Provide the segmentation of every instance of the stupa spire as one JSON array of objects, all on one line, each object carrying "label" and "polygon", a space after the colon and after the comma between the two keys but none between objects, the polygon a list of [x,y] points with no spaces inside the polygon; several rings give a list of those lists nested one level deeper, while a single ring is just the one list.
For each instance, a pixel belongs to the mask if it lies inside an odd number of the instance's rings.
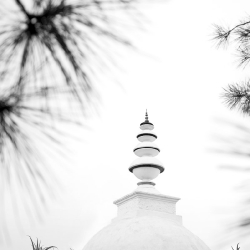
[{"label": "stupa spire", "polygon": [[148,118],[147,108],[146,110],[145,117],[145,121],[149,122],[147,121],[149,121]]},{"label": "stupa spire", "polygon": [[136,138],[141,142],[132,150],[138,158],[134,160],[128,170],[133,173],[137,178],[141,180],[137,185],[156,185],[151,181],[154,179],[161,173],[165,170],[161,162],[155,157],[159,154],[160,150],[158,146],[154,142],[157,138],[156,134],[152,130],[154,129],[154,125],[148,120],[148,114],[146,109],[145,117],[145,121],[140,124],[141,133],[140,131]]},{"label": "stupa spire", "polygon": [[194,235],[182,225],[182,217],[176,214],[176,204],[180,199],[176,197],[160,194],[154,187],[154,183],[150,182],[165,170],[162,165],[155,157],[160,151],[158,147],[153,142],[158,138],[152,131],[155,126],[146,119],[140,126],[141,132],[136,136],[140,143],[134,148],[134,152],[137,158],[131,165],[129,169],[135,176],[142,181],[138,183],[138,187],[132,192],[113,202],[118,207],[117,216],[111,223],[96,234],[87,244],[83,250],[143,250],[147,249],[154,250],[210,250],[198,237]]}]

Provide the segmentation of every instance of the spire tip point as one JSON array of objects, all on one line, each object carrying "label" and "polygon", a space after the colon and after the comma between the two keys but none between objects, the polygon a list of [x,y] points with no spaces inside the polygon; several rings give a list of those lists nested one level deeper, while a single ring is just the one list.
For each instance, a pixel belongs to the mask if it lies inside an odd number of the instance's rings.
[{"label": "spire tip point", "polygon": [[145,117],[145,121],[148,121],[148,117],[147,108],[146,110]]}]

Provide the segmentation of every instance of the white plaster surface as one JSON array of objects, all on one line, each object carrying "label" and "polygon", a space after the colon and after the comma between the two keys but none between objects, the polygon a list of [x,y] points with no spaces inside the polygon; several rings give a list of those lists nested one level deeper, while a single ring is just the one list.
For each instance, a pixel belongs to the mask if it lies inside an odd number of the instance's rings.
[{"label": "white plaster surface", "polygon": [[113,220],[111,224],[100,231],[94,236],[84,248],[84,250],[209,250],[209,248],[196,236],[184,227],[173,222],[165,218],[158,216],[149,216],[144,216]]},{"label": "white plaster surface", "polygon": [[139,157],[134,160],[131,164],[130,167],[137,166],[145,164],[145,165],[148,164],[153,164],[158,165],[163,167],[163,164],[156,158],[148,156],[142,156],[144,157]]},{"label": "white plaster surface", "polygon": [[[180,199],[175,197],[163,195],[159,193],[152,193],[154,192],[149,193],[136,190],[136,191],[121,198],[115,201],[114,200],[114,204],[118,205],[118,216],[123,216],[123,214],[130,210],[134,212],[141,210],[154,211],[155,211],[172,214],[176,214],[176,202]],[[148,189],[157,190],[153,188],[147,188],[147,186],[152,186],[150,185],[142,185],[141,190],[147,189],[145,190],[150,190]]]},{"label": "white plaster surface", "polygon": [[179,198],[164,195],[155,193],[150,193],[142,192],[138,190],[113,202],[118,206],[118,216],[112,220],[111,224],[107,226],[97,233],[87,244],[82,250],[209,250],[205,243],[184,227],[182,225],[181,216],[176,215],[175,206]]},{"label": "white plaster surface", "polygon": [[133,170],[133,174],[139,179],[145,181],[150,181],[154,179],[160,174],[160,170],[158,168],[152,167],[139,167],[134,169]]},{"label": "white plaster surface", "polygon": [[159,148],[155,143],[148,141],[143,141],[136,145],[137,146],[133,149],[135,150],[134,153],[138,156],[140,157],[145,156],[149,156],[153,157],[158,155],[159,153]]},{"label": "white plaster surface", "polygon": [[152,142],[156,140],[157,139],[153,136],[151,135],[157,135],[151,131],[153,130],[142,130],[144,131],[140,131],[137,135],[140,135],[145,133],[148,134],[152,134],[150,135],[146,135],[138,137],[138,140],[142,142],[144,141],[148,141]]},{"label": "white plaster surface", "polygon": [[141,125],[140,128],[142,130],[153,130],[154,128],[154,126],[149,124],[143,124],[145,125]]},{"label": "white plaster surface", "polygon": [[[125,196],[120,199],[115,201],[114,204],[118,205],[118,218],[146,215],[152,215],[165,216],[161,213],[166,213],[171,215],[175,215],[172,219],[179,222],[179,216],[176,216],[176,203],[179,199],[174,197],[166,196],[159,194],[155,193],[147,193],[139,191],[134,192]],[[159,212],[162,214],[158,215],[158,213]]]}]

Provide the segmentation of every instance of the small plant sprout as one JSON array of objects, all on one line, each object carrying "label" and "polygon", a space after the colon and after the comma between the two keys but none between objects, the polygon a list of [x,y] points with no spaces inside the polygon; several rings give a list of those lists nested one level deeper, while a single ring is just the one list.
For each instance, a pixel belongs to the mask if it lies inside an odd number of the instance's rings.
[{"label": "small plant sprout", "polygon": [[236,249],[234,249],[231,245],[232,250],[240,250],[239,243],[238,243],[236,247]]},{"label": "small plant sprout", "polygon": [[39,242],[38,243],[38,238],[36,243],[34,243],[31,237],[29,236],[30,239],[32,244],[32,249],[35,250],[48,250],[53,248],[53,249],[58,247],[53,246],[47,247],[42,247],[41,244],[41,242]]}]

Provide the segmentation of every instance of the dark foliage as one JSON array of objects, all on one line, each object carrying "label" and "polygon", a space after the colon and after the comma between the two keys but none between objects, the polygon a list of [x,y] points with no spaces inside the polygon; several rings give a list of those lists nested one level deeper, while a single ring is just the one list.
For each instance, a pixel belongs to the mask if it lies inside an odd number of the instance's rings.
[{"label": "dark foliage", "polygon": [[34,209],[39,210],[44,205],[48,194],[53,194],[52,186],[56,181],[47,161],[49,150],[60,152],[62,147],[61,138],[65,135],[58,129],[57,124],[72,122],[79,125],[78,119],[79,113],[84,117],[86,111],[91,107],[95,107],[99,100],[98,89],[95,79],[104,68],[108,69],[111,64],[117,65],[113,60],[115,53],[111,48],[122,46],[134,48],[128,38],[124,37],[123,30],[124,26],[116,13],[117,10],[124,15],[128,15],[129,21],[137,24],[136,5],[144,0],[88,0],[84,1],[64,0],[13,0],[1,3],[0,10],[0,161],[1,181],[5,187],[13,183],[19,183],[22,190],[28,193]]},{"label": "dark foliage", "polygon": [[[250,17],[245,20],[241,21],[237,25],[232,28],[226,28],[215,24],[215,31],[214,38],[217,42],[218,47],[230,45],[234,45],[238,58],[239,62],[239,66],[247,66],[250,60]],[[225,90],[223,96],[230,109],[237,108],[242,112],[246,114],[250,115],[249,102],[249,80],[245,83],[237,84],[230,84]]]},{"label": "dark foliage", "polygon": [[[7,12],[2,10],[0,40],[0,78],[2,82],[8,76],[8,82],[15,86],[20,84],[20,80],[27,74],[30,79],[29,84],[38,91],[42,88],[48,90],[52,87],[63,88],[73,95],[82,105],[90,101],[94,93],[94,85],[92,79],[96,73],[97,65],[101,63],[103,67],[105,59],[110,57],[111,47],[107,51],[107,46],[111,46],[110,42],[118,42],[119,44],[132,46],[128,39],[124,38],[118,30],[120,25],[112,18],[112,14],[116,9],[124,8],[127,12],[132,6],[132,1],[108,1],[102,0],[97,1],[91,0],[78,2],[61,0],[48,0],[34,1],[30,9],[23,4],[21,0],[15,0],[15,5],[12,11]],[[12,72],[11,79],[9,73]]]},{"label": "dark foliage", "polygon": [[249,81],[244,83],[239,84],[235,83],[236,84],[231,84],[226,88],[223,90],[225,91],[222,95],[226,103],[230,109],[236,108],[245,114],[250,114],[250,83]]},{"label": "dark foliage", "polygon": [[[246,67],[250,61],[250,17],[245,18],[247,19],[241,21],[232,28],[225,28],[221,26],[215,25],[215,33],[214,38],[218,43],[218,47],[222,46],[233,45],[239,60],[239,66]],[[224,89],[223,98],[230,109],[236,108],[245,115],[250,115],[250,80],[242,82],[228,85],[228,87]],[[230,124],[236,129],[233,138],[222,138],[231,147],[219,152],[221,153],[225,153],[230,156],[239,156],[239,159],[249,159],[250,137],[250,131],[248,127],[230,122]],[[241,217],[238,222],[234,224],[232,229],[239,231],[242,236],[248,237],[250,225],[249,204],[249,198],[246,201],[242,206],[243,210],[241,214]],[[248,173],[250,170],[249,166],[238,166],[226,166],[226,168],[236,171],[241,171]],[[246,196],[249,197],[249,181],[248,179],[248,183],[242,185],[242,192],[246,192]],[[236,249],[239,249],[238,244]]]},{"label": "dark foliage", "polygon": [[[7,204],[8,196],[12,197],[13,208],[8,210],[8,218],[14,217],[16,221],[21,219],[20,211],[24,210],[28,219],[33,220],[41,220],[41,217],[50,199],[55,197],[59,184],[49,158],[57,159],[62,158],[65,154],[66,147],[62,145],[61,139],[68,136],[55,126],[58,122],[63,123],[67,123],[71,122],[68,115],[64,114],[58,108],[60,107],[47,109],[48,101],[44,102],[42,96],[43,92],[23,92],[20,94],[19,90],[13,89],[1,93],[0,110],[0,180],[1,188],[0,187],[1,205],[3,208]],[[8,224],[3,214],[3,210],[1,210],[0,231],[4,228],[3,239],[8,236]],[[76,124],[78,122],[71,120]],[[0,244],[2,238],[0,236]],[[53,95],[51,90],[50,95]]]},{"label": "dark foliage", "polygon": [[[30,183],[32,182],[36,184],[35,179],[37,178],[44,183],[48,182],[43,175],[43,169],[46,169],[46,161],[39,149],[38,146],[49,142],[52,148],[55,147],[60,146],[60,141],[57,136],[60,135],[60,130],[56,129],[51,121],[54,119],[63,122],[71,122],[68,118],[63,116],[61,112],[57,112],[57,110],[47,109],[47,100],[45,103],[39,102],[39,98],[43,95],[43,91],[37,92],[21,93],[14,89],[13,89],[8,92],[2,93],[0,104],[0,151],[1,175],[2,181],[7,178],[8,182],[12,183],[12,177],[19,181],[22,187],[26,187],[29,191],[31,188]],[[32,190],[39,193],[41,195],[39,186],[35,185]]]}]

